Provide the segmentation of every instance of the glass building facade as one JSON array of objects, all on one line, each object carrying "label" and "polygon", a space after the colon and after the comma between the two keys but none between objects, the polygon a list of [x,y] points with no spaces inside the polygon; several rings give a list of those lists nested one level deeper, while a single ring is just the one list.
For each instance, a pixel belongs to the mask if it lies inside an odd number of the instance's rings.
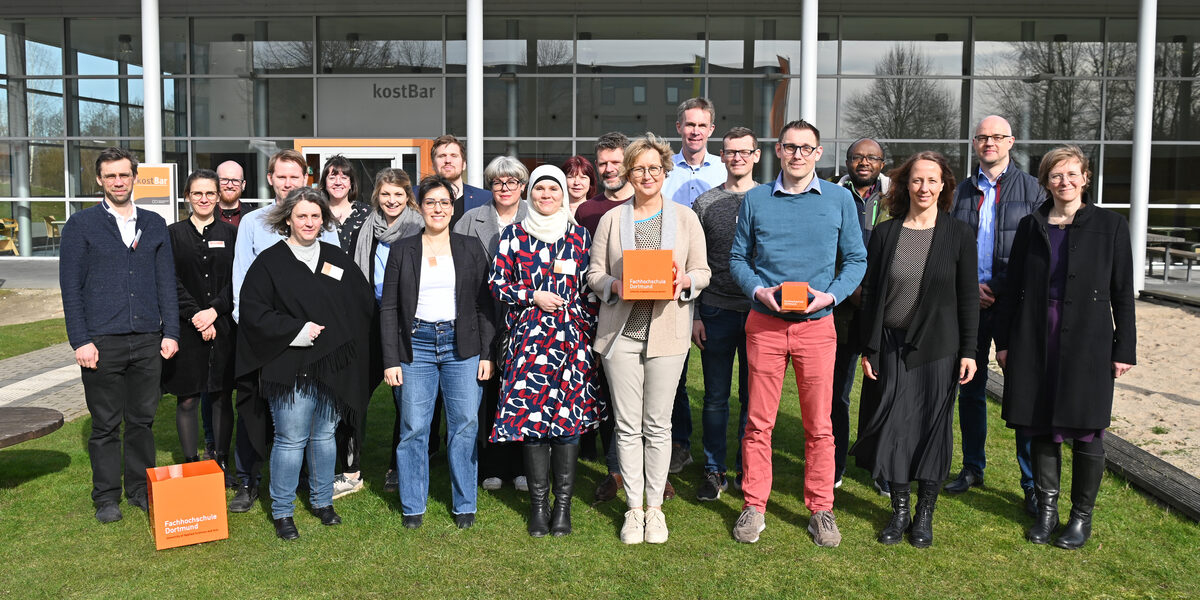
[{"label": "glass building facade", "polygon": [[[840,173],[847,146],[861,136],[883,141],[889,167],[921,148],[939,150],[950,158],[960,178],[974,167],[968,137],[981,117],[998,113],[1013,122],[1017,166],[1035,172],[1041,154],[1059,143],[1079,144],[1093,159],[1095,199],[1119,210],[1129,203],[1137,23],[1133,16],[1039,17],[922,16],[821,13],[818,24],[817,124],[825,147],[818,173],[828,178]],[[443,132],[466,135],[466,18],[460,14],[428,14],[422,14],[225,16],[167,13],[160,19],[164,160],[177,163],[179,175],[233,158],[246,166],[248,198],[266,199],[265,158],[299,138],[433,137]],[[488,3],[484,19],[484,158],[513,153],[531,165],[581,154],[591,157],[596,136],[615,129],[634,135],[650,130],[679,145],[674,126],[676,104],[691,96],[707,95],[717,106],[715,151],[725,130],[740,124],[758,131],[764,151],[757,179],[770,180],[778,168],[771,145],[780,124],[799,116],[800,3],[776,14],[675,14],[623,16],[576,13],[505,14]],[[6,17],[0,8],[0,218],[11,218],[28,201],[36,255],[55,253],[48,221],[61,221],[99,196],[92,165],[98,150],[113,144],[144,151],[141,23],[138,18]],[[1157,24],[1150,201],[1150,225],[1200,225],[1200,180],[1184,176],[1200,170],[1200,8],[1191,18],[1163,15]]]}]

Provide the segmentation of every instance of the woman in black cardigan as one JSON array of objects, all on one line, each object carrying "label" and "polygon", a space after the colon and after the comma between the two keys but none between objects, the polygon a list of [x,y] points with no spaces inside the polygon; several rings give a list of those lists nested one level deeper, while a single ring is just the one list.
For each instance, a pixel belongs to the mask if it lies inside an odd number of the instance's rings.
[{"label": "woman in black cardigan", "polygon": [[[909,541],[915,547],[932,545],[932,517],[939,489],[950,468],[953,451],[953,407],[958,385],[971,380],[977,368],[974,360],[978,317],[978,292],[975,237],[969,226],[949,216],[955,180],[944,157],[936,152],[920,152],[889,174],[894,185],[885,199],[893,219],[878,225],[870,241],[868,270],[863,282],[862,363],[864,375],[857,442],[851,450],[859,466],[890,482],[893,516],[877,538],[882,544],[897,544],[911,526]],[[914,516],[910,516],[910,482],[918,481],[918,501]]]},{"label": "woman in black cardigan", "polygon": [[233,408],[230,395],[233,385],[234,324],[232,318],[232,268],[236,228],[215,218],[219,189],[218,175],[210,170],[202,169],[191,173],[185,184],[185,193],[192,211],[188,218],[168,226],[174,260],[178,295],[180,326],[179,352],[163,364],[163,390],[177,396],[176,424],[185,462],[198,462],[198,413],[202,394],[208,394],[213,403],[215,458],[222,470],[226,470],[233,429]]},{"label": "woman in black cardigan", "polygon": [[1022,220],[1015,237],[1008,275],[1015,292],[998,304],[997,359],[1006,372],[1002,415],[1010,427],[1022,429],[1032,438],[1031,451],[1036,496],[1039,508],[1037,520],[1025,535],[1031,543],[1045,544],[1059,527],[1058,504],[1062,441],[1071,439],[1073,452],[1070,520],[1053,544],[1066,549],[1081,548],[1090,536],[1092,511],[1105,466],[1102,436],[1110,422],[1114,381],[1136,363],[1136,333],[1133,285],[1133,264],[1128,225],[1121,215],[1089,204],[1085,195],[1090,176],[1088,159],[1078,147],[1070,146],[1055,149],[1042,158],[1038,179],[1053,199]]},{"label": "woman in black cardigan", "polygon": [[492,298],[487,284],[491,262],[476,239],[450,232],[449,224],[453,213],[454,190],[447,180],[435,174],[420,181],[417,200],[424,222],[424,233],[397,241],[391,248],[386,265],[381,302],[381,332],[385,381],[393,387],[401,386],[401,431],[396,453],[404,527],[420,527],[428,498],[428,440],[432,413],[439,388],[444,402],[448,431],[447,455],[452,484],[452,508],[458,528],[470,528],[475,522],[477,482],[476,440],[482,383],[491,377],[494,366],[492,354],[495,320]]}]

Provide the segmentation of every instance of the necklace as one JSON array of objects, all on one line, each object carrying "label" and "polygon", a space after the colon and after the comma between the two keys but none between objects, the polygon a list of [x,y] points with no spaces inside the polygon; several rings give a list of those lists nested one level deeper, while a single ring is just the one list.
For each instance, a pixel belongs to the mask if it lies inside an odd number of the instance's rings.
[{"label": "necklace", "polygon": [[431,256],[435,256],[444,255],[450,249],[450,244],[448,238],[446,241],[440,248],[434,246],[432,239],[423,235],[422,237],[423,243],[429,252]]}]

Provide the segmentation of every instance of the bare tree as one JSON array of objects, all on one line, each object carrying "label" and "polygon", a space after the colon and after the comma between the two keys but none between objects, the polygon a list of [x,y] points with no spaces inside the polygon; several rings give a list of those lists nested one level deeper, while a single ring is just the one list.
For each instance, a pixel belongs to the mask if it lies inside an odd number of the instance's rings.
[{"label": "bare tree", "polygon": [[958,112],[951,94],[940,87],[937,81],[927,78],[933,71],[932,61],[913,43],[899,43],[890,48],[874,69],[877,78],[866,92],[852,95],[846,103],[848,130],[851,135],[864,137],[932,139],[958,137]]},{"label": "bare tree", "polygon": [[1102,43],[1053,41],[1014,41],[1001,63],[1015,66],[1033,76],[1026,79],[985,80],[981,88],[984,93],[977,101],[988,107],[988,112],[1004,115],[1021,125],[1020,137],[1027,139],[1095,139],[1098,134],[1101,115],[1100,91],[1097,82],[1073,78],[1095,76],[1103,71],[1104,48]]}]

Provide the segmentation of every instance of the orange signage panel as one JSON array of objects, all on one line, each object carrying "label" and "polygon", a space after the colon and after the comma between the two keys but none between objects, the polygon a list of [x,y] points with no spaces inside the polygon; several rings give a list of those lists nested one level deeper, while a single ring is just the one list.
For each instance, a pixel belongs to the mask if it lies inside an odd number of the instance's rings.
[{"label": "orange signage panel", "polygon": [[175,164],[144,164],[139,166],[133,191],[133,199],[136,204],[143,207],[158,205],[170,206],[174,199],[174,182]]},{"label": "orange signage panel", "polygon": [[671,250],[624,250],[623,255],[623,280],[622,297],[627,300],[669,300],[674,298],[674,275],[673,254]]}]

